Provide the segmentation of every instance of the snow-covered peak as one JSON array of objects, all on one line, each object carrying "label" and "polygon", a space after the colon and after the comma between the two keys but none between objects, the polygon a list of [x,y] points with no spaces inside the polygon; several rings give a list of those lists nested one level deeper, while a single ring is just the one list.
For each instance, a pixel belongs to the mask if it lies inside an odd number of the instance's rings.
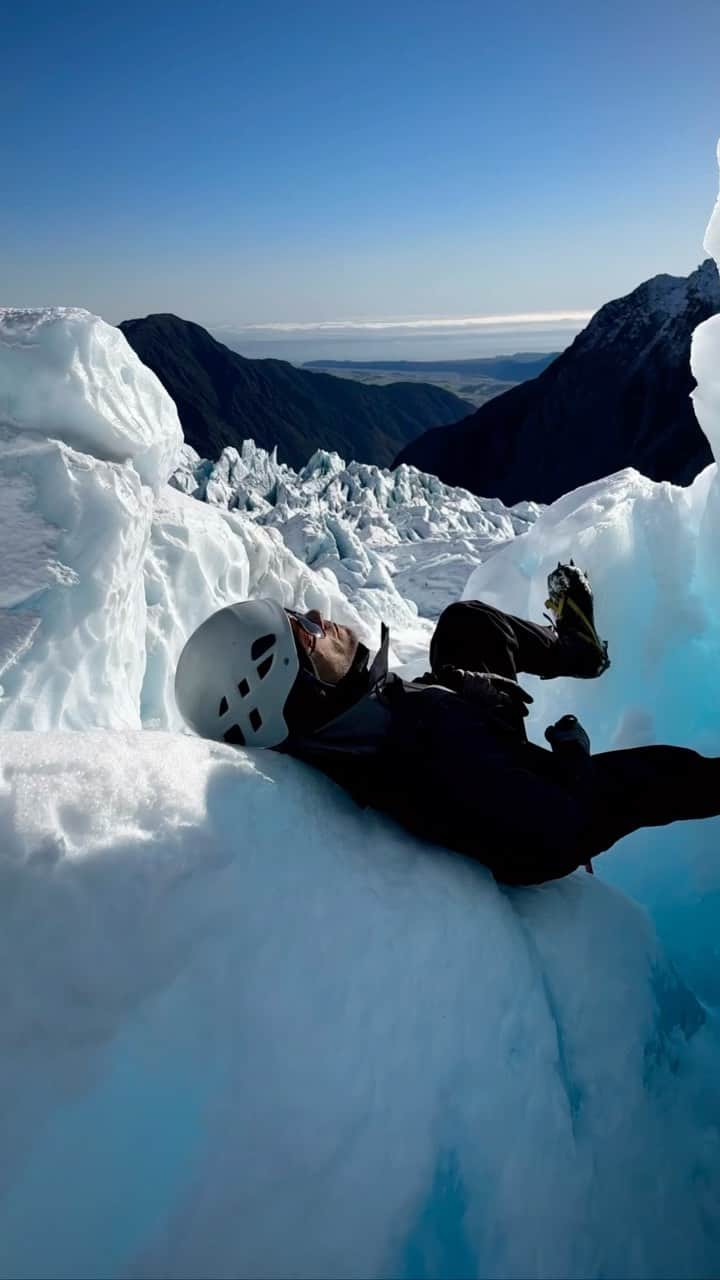
[{"label": "snow-covered peak", "polygon": [[664,273],[651,278],[629,296],[628,300],[642,298],[651,312],[661,312],[669,318],[685,313],[691,299],[702,300],[713,306],[720,305],[720,281],[715,260],[711,257],[706,259],[686,277],[677,277]]},{"label": "snow-covered peak", "polygon": [[143,483],[156,487],[165,482],[177,463],[182,433],[175,405],[155,375],[137,357],[119,330],[82,309],[54,307],[34,310],[0,309],[0,432],[55,438],[99,460],[119,462],[131,459]]},{"label": "snow-covered peak", "polygon": [[[720,289],[720,276],[715,254],[713,254],[701,263],[688,277],[688,291],[707,300],[716,306]],[[710,252],[708,237],[705,237],[705,248]]]},{"label": "snow-covered peak", "polygon": [[677,330],[676,344],[679,357],[686,361],[687,332],[703,315],[720,310],[720,279],[715,261],[709,257],[686,277],[660,274],[644,282],[628,294],[608,303],[598,311],[572,345],[575,351],[591,351],[596,345],[607,351],[615,343],[624,343],[635,348],[644,341],[652,347],[661,333],[664,344],[673,346],[673,336]]}]

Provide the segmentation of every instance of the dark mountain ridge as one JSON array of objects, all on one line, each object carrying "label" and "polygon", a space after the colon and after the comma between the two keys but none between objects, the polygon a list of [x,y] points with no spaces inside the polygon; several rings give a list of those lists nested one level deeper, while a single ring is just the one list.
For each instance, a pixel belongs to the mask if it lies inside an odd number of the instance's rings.
[{"label": "dark mountain ridge", "polygon": [[631,465],[652,479],[688,484],[713,456],[696,419],[689,396],[694,385],[689,364],[691,334],[695,326],[720,311],[720,281],[715,263],[708,259],[686,278],[661,274],[601,308],[569,347],[542,374],[494,398],[457,424],[436,427],[403,449],[395,461],[410,463],[452,485],[461,484],[478,494],[500,497],[508,505],[528,498],[546,503],[583,484]]},{"label": "dark mountain ridge", "polygon": [[268,451],[277,446],[280,459],[300,469],[316,449],[335,450],[345,458],[389,467],[398,451],[432,424],[453,422],[473,406],[441,388],[417,382],[399,383],[384,387],[370,387],[333,376],[301,370],[287,362],[273,359],[248,359],[228,349],[198,325],[170,314],[156,314],[123,322],[118,326],[141,360],[154,371],[176,403],[186,441],[204,457],[216,458],[226,445],[238,446],[249,437]]}]

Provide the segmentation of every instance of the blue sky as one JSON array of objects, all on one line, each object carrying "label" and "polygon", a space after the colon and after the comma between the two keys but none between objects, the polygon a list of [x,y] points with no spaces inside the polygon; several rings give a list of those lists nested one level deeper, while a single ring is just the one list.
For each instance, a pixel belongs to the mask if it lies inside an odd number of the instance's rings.
[{"label": "blue sky", "polygon": [[112,321],[165,309],[213,326],[413,316],[456,316],[590,310],[661,270],[684,274],[701,260],[703,232],[717,191],[715,147],[720,130],[720,5],[714,0],[507,1],[501,5],[453,0],[334,0],[301,4],[216,0],[46,4],[28,1],[8,7],[3,20],[4,103],[0,163],[4,194],[0,214],[5,304],[61,303],[86,306]]}]

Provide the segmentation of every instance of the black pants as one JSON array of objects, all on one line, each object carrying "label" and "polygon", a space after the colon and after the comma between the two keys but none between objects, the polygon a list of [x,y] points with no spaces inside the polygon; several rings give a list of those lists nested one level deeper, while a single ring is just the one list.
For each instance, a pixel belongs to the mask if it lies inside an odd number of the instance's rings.
[{"label": "black pants", "polygon": [[[704,757],[692,750],[669,746],[651,746],[599,753],[590,757],[578,788],[587,794],[591,819],[585,858],[592,857],[639,828],[720,815],[720,759]],[[577,675],[577,652],[550,628],[520,619],[475,600],[450,605],[440,617],[431,642],[430,654],[433,670],[447,664],[470,670],[490,672],[514,679],[523,672],[546,678]]]}]

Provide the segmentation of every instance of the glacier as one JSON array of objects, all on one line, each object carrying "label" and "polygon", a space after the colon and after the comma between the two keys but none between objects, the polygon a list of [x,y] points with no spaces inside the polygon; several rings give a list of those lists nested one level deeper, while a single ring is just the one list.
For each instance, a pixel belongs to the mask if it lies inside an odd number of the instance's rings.
[{"label": "glacier", "polygon": [[278,529],[287,545],[312,567],[329,566],[347,595],[374,583],[388,585],[388,574],[401,597],[415,603],[422,616],[436,618],[447,603],[459,596],[472,566],[480,563],[508,539],[528,530],[541,509],[536,503],[525,502],[508,509],[499,499],[478,498],[466,490],[452,487],[403,463],[393,471],[354,462],[348,465],[335,453],[318,450],[299,474],[250,441],[245,441],[240,451],[228,446],[217,462],[202,459],[186,444],[181,451],[180,465],[171,477],[171,484],[212,505],[242,511],[261,525]]},{"label": "glacier", "polygon": [[[584,872],[534,889],[502,889],[482,867],[417,840],[377,813],[360,810],[326,778],[283,756],[204,742],[184,732],[172,699],[173,667],[187,634],[215,608],[250,593],[324,611],[376,642],[381,619],[393,628],[393,665],[410,674],[422,668],[437,611],[461,592],[540,618],[547,570],[570,553],[590,570],[613,665],[600,682],[526,681],[535,697],[529,729],[539,743],[548,721],[575,710],[599,748],[666,740],[720,755],[718,558],[720,492],[714,463],[685,490],[623,471],[542,509],[474,498],[406,468],[396,475],[319,454],[297,475],[249,444],[212,463],[184,447],[173,403],[112,326],[81,311],[0,312],[0,539],[0,911],[2,1022],[0,1277],[326,1277],[460,1280],[473,1277],[714,1277],[720,1268],[719,821],[636,832]],[[701,325],[692,344],[696,412],[716,456],[720,441],[720,319]],[[707,229],[706,249],[720,259],[720,212]]]}]

